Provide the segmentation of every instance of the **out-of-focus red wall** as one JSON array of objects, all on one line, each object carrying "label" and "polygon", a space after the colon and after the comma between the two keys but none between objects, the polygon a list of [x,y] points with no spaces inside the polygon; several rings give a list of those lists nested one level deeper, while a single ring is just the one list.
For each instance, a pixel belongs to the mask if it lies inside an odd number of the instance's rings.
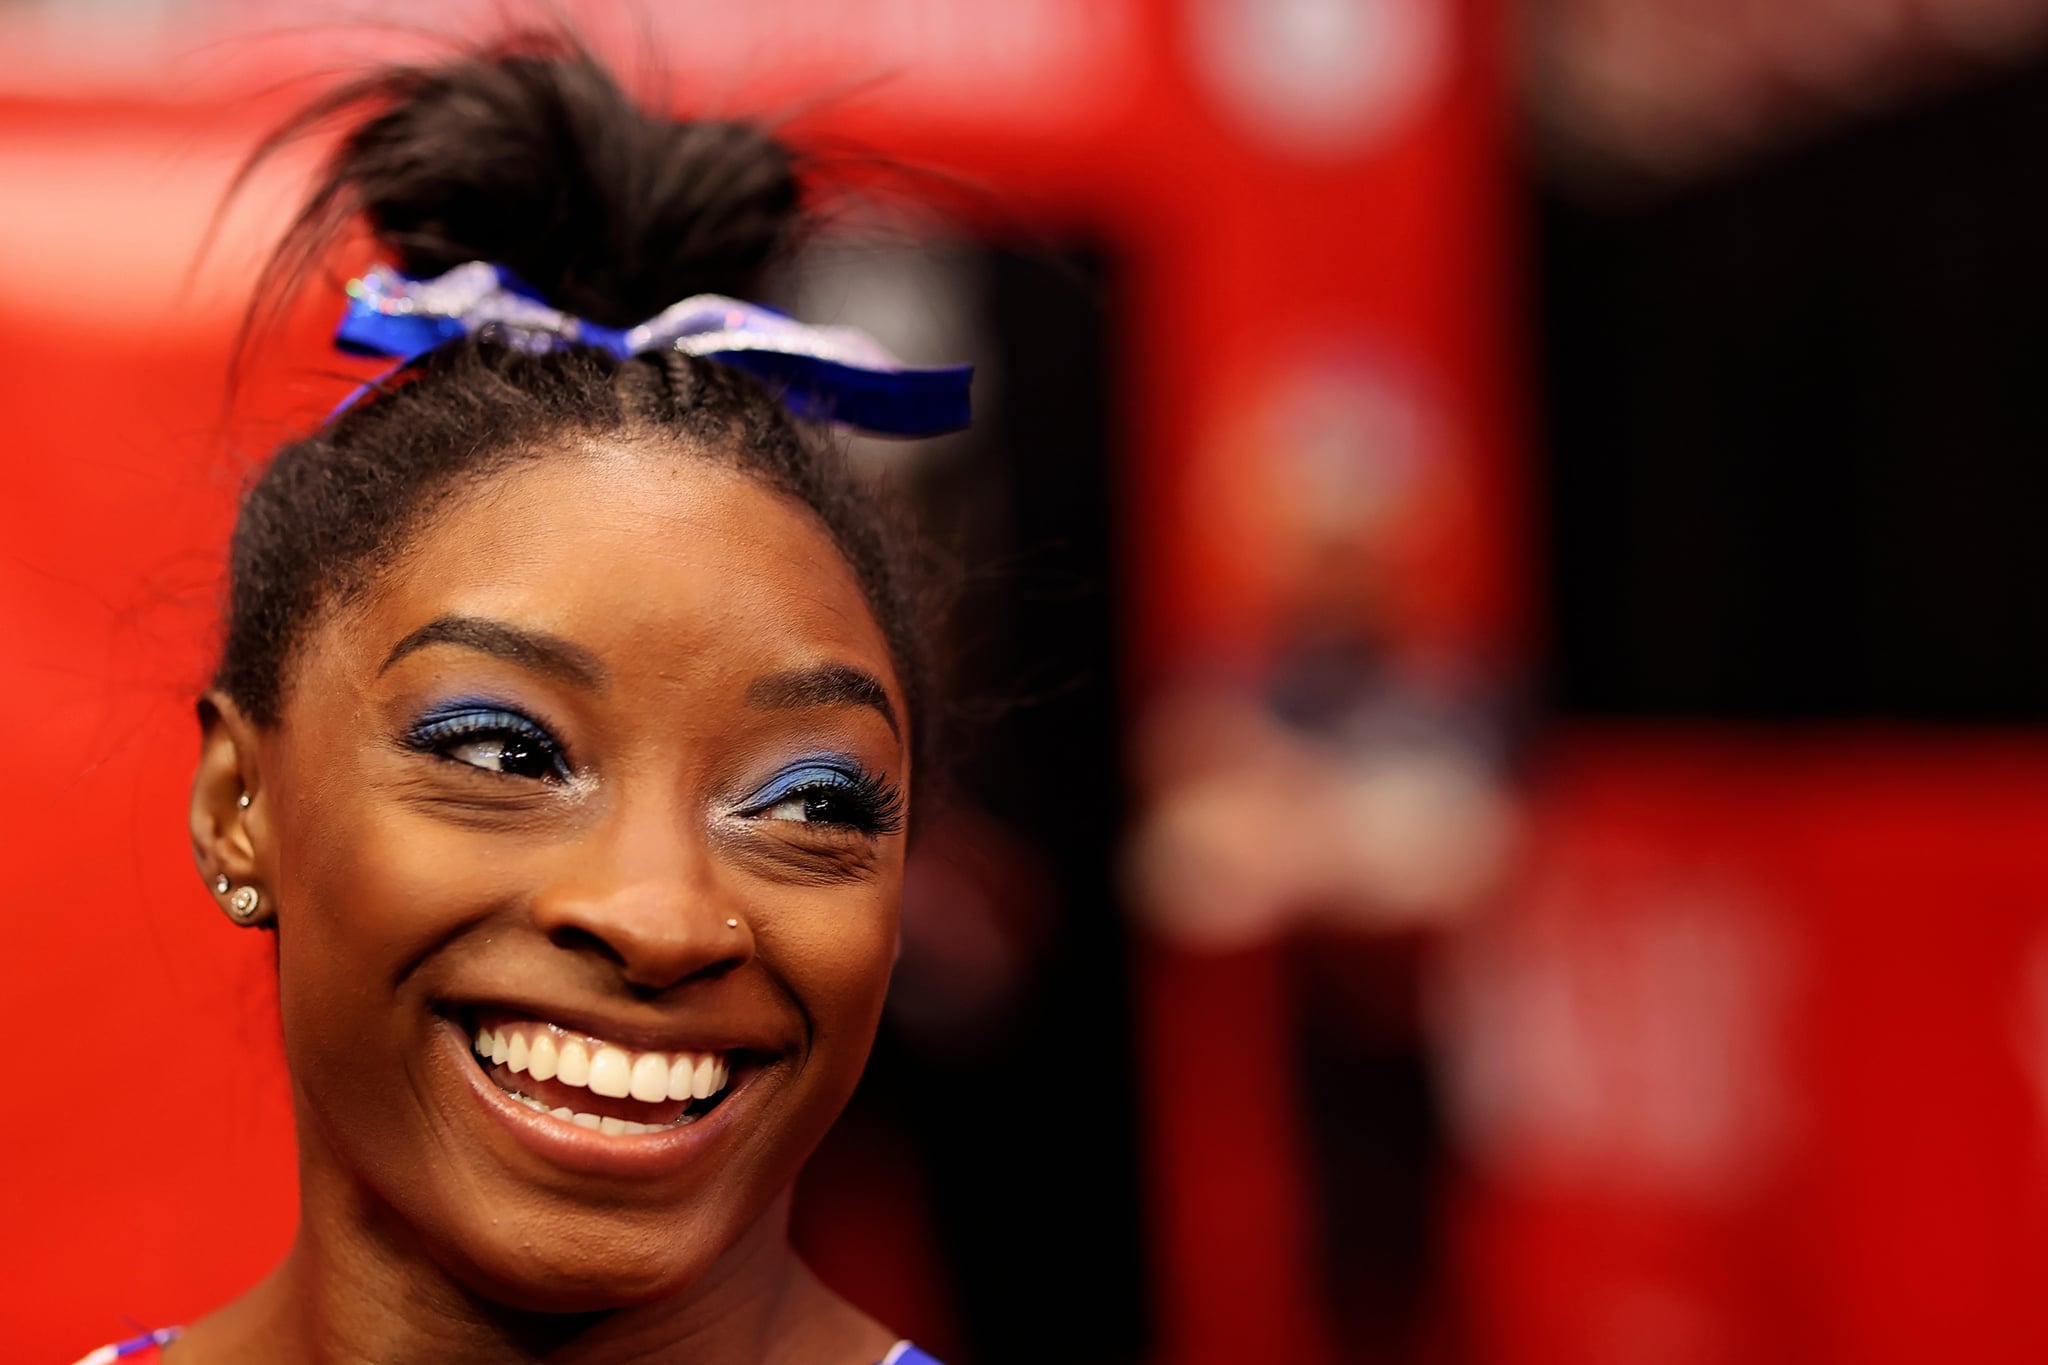
[{"label": "out-of-focus red wall", "polygon": [[1457,1227],[1477,1359],[1509,1365],[1749,1365],[1754,1362],[2032,1362],[2048,1350],[2048,1176],[2041,1139],[2048,1070],[2048,750],[2037,735],[1947,735],[1864,728],[1809,734],[1613,727],[1556,736],[1535,791],[1533,865],[1499,916],[1455,950],[1444,1002],[1451,1081],[1473,1170],[1458,1200]]},{"label": "out-of-focus red wall", "polygon": [[[93,305],[69,319],[55,306],[0,295],[0,402],[8,433],[0,464],[0,629],[6,637],[0,704],[12,719],[16,746],[5,819],[9,883],[0,894],[10,946],[0,964],[0,992],[24,1024],[24,1055],[38,1059],[0,1102],[6,1150],[3,1333],[10,1360],[68,1360],[133,1323],[162,1323],[229,1296],[281,1254],[293,1221],[292,1149],[263,937],[237,934],[210,909],[193,871],[182,811],[197,736],[190,705],[205,677],[221,555],[238,476],[218,445],[228,314],[201,306],[186,321],[155,298],[122,321]],[[0,143],[11,152],[132,126],[150,115],[0,108]],[[36,263],[56,279],[90,275],[96,262],[86,253]]]}]

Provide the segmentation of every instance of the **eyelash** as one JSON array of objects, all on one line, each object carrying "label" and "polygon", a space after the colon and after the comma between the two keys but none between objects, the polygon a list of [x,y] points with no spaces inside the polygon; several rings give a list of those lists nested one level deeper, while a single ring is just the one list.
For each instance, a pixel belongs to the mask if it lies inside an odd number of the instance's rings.
[{"label": "eyelash", "polygon": [[[422,718],[402,739],[407,748],[487,773],[564,783],[574,775],[565,753],[546,728],[520,713],[495,706],[468,706],[437,710]],[[548,763],[549,771],[543,773],[511,771],[503,767],[493,768],[458,757],[454,751],[463,745],[493,739],[502,740],[499,756],[503,760],[512,744],[524,745]]]},{"label": "eyelash", "polygon": [[[854,830],[870,838],[897,833],[904,827],[905,803],[900,789],[885,778],[848,761],[845,765],[808,762],[783,772],[754,796],[739,813],[744,817],[759,818],[775,807],[800,798],[805,801],[806,820],[797,823],[818,824]],[[811,818],[810,803],[825,798],[844,808],[833,818]]]}]

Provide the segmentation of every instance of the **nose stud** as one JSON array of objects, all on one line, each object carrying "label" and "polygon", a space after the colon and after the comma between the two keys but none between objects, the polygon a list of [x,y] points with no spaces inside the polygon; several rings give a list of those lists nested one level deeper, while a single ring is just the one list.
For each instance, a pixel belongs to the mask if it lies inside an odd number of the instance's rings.
[{"label": "nose stud", "polygon": [[728,918],[725,923],[730,930],[739,926],[739,920],[736,918]]}]

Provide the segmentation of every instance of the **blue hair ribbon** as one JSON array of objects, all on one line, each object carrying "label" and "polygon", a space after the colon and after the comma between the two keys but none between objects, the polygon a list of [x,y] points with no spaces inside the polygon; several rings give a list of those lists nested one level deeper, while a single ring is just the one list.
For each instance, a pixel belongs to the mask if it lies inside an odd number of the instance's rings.
[{"label": "blue hair ribbon", "polygon": [[[806,421],[839,424],[870,435],[911,438],[941,434],[968,426],[972,366],[913,367],[905,365],[869,336],[853,328],[807,324],[764,306],[709,293],[685,299],[637,327],[609,328],[549,307],[504,268],[485,262],[471,262],[429,279],[411,277],[389,266],[377,265],[348,285],[349,301],[334,342],[347,353],[395,359],[400,368],[463,336],[478,335],[538,353],[574,344],[600,348],[622,359],[672,348],[746,371],[775,390],[792,413]],[[340,406],[346,409],[381,379],[358,390]]]}]

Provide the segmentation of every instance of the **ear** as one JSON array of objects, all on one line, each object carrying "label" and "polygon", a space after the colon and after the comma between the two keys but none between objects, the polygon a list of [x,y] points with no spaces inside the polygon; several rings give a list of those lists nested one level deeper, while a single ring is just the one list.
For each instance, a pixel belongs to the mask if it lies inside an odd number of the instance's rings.
[{"label": "ear", "polygon": [[229,697],[217,691],[209,693],[197,704],[203,742],[191,789],[189,820],[195,863],[210,892],[215,892],[217,879],[224,875],[233,886],[253,884],[258,880],[263,840],[263,814],[258,732]]}]

